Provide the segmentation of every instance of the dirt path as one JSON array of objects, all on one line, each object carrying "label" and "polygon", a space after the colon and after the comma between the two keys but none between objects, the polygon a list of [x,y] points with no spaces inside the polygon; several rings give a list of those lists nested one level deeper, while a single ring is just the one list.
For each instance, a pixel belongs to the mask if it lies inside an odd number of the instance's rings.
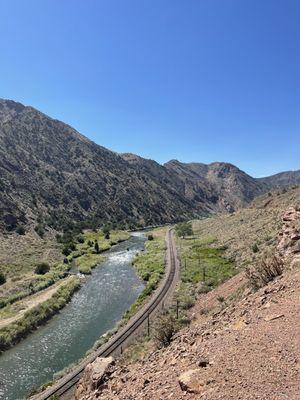
[{"label": "dirt path", "polygon": [[18,314],[11,317],[0,320],[0,329],[22,318],[25,313],[31,309],[44,302],[51,298],[57,290],[67,282],[71,278],[69,277],[58,282],[50,287],[31,296],[27,298],[15,303],[14,306],[18,306],[22,305],[22,310],[19,311]]}]

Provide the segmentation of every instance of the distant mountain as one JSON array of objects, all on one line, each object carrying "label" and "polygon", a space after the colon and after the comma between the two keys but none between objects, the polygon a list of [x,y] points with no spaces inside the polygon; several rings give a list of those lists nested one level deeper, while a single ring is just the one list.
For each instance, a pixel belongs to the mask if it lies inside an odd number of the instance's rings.
[{"label": "distant mountain", "polygon": [[0,228],[12,231],[19,224],[34,224],[49,225],[58,229],[75,221],[81,222],[85,225],[100,224],[108,221],[129,226],[156,224],[171,222],[219,211],[230,211],[243,206],[257,195],[267,190],[274,183],[263,180],[273,178],[254,179],[233,165],[225,163],[202,164],[194,163],[186,164],[172,160],[163,166],[152,160],[147,160],[132,154],[118,154],[94,143],[69,126],[34,109],[13,101],[0,99]]},{"label": "distant mountain", "polygon": [[280,187],[298,185],[300,184],[300,170],[296,171],[289,171],[276,174],[268,177],[260,178],[257,180],[264,183],[271,187]]},{"label": "distant mountain", "polygon": [[232,164],[220,162],[215,162],[207,165],[200,163],[182,163],[176,160],[172,160],[164,165],[167,169],[175,174],[185,187],[185,194],[188,199],[194,202],[204,198],[209,202],[212,211],[226,210],[231,211],[244,206],[252,200],[256,196],[267,190],[267,186],[263,183],[245,173]]}]

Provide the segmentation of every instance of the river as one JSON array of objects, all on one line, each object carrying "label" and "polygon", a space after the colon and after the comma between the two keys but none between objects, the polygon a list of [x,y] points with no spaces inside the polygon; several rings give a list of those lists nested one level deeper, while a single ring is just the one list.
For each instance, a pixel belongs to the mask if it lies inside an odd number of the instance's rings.
[{"label": "river", "polygon": [[11,349],[3,353],[0,357],[0,399],[7,400],[17,400],[24,399],[32,389],[52,379],[54,374],[81,359],[99,337],[109,330],[113,328],[142,291],[144,287],[143,283],[136,274],[131,264],[136,253],[144,249],[145,237],[142,233],[133,233],[130,239],[113,247],[106,253],[108,257],[100,266],[95,268],[81,288],[73,297],[70,303],[47,323]]}]

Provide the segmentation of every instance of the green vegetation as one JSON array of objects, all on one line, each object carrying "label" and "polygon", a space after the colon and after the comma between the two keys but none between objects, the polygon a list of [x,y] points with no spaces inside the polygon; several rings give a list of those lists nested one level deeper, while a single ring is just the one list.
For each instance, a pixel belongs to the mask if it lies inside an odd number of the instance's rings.
[{"label": "green vegetation", "polygon": [[80,272],[84,274],[90,274],[92,269],[104,260],[104,256],[100,254],[106,250],[110,249],[112,245],[116,244],[129,238],[129,233],[125,231],[114,231],[110,232],[109,239],[106,239],[107,235],[107,232],[99,231],[87,231],[80,235],[80,239],[76,245],[73,249],[68,255],[68,261],[74,260],[75,264]]},{"label": "green vegetation", "polygon": [[83,273],[84,274],[89,274],[91,273],[91,269],[96,267],[100,262],[104,261],[105,257],[104,256],[99,254],[87,253],[75,259],[75,264],[78,268],[79,272]]},{"label": "green vegetation", "polygon": [[70,301],[72,295],[80,286],[80,282],[78,278],[72,276],[65,285],[61,286],[53,296],[48,300],[27,311],[24,316],[11,324],[1,329],[0,330],[0,352],[10,347],[26,336],[30,332],[45,322],[50,318],[58,311],[65,306],[66,302]]},{"label": "green vegetation", "polygon": [[146,285],[145,288],[136,301],[124,315],[124,320],[126,321],[134,315],[138,309],[153,292],[157,287],[164,274],[165,264],[164,260],[166,247],[165,242],[165,236],[166,228],[160,228],[152,231],[153,240],[147,241],[145,245],[145,251],[137,255],[133,262],[138,274],[144,281]]},{"label": "green vegetation", "polygon": [[[17,282],[19,290],[18,291],[14,290],[10,295],[9,291],[7,296],[2,296],[0,299],[0,309],[12,304],[28,296],[36,293],[42,290],[47,288],[52,285],[59,280],[65,277],[66,272],[70,266],[61,263],[56,265],[51,268],[51,270],[43,275],[38,274],[25,278],[19,282]],[[1,313],[0,316],[1,319]]]},{"label": "green vegetation", "polygon": [[0,272],[0,285],[4,284],[6,281],[5,275],[4,274]]},{"label": "green vegetation", "polygon": [[20,235],[25,235],[25,230],[24,226],[20,225],[18,225],[16,229],[16,233],[18,233]]},{"label": "green vegetation", "polygon": [[37,264],[36,268],[35,269],[35,274],[38,274],[43,275],[50,271],[50,267],[48,263],[44,262]]},{"label": "green vegetation", "polygon": [[37,234],[42,238],[44,237],[45,232],[45,228],[43,224],[40,223],[34,228]]},{"label": "green vegetation", "polygon": [[253,253],[257,253],[259,250],[259,248],[256,242],[253,246],[252,244],[252,249]]},{"label": "green vegetation", "polygon": [[184,238],[187,236],[191,236],[193,235],[193,231],[192,224],[191,222],[181,222],[183,223],[178,223],[175,227],[175,231],[178,237],[180,237]]},{"label": "green vegetation", "polygon": [[181,262],[181,281],[177,290],[177,299],[182,310],[192,307],[198,294],[207,292],[231,277],[236,273],[235,267],[231,260],[224,257],[225,248],[215,248],[215,238],[209,236],[205,237],[196,234],[193,239],[177,239],[177,244]]}]

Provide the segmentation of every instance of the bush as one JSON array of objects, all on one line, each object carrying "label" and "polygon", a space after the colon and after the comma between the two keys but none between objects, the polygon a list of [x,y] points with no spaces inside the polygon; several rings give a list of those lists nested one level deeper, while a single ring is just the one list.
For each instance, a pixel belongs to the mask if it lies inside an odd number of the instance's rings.
[{"label": "bush", "polygon": [[179,329],[179,324],[175,317],[171,314],[169,313],[166,313],[158,315],[155,321],[154,326],[153,336],[157,343],[159,347],[165,347],[169,345],[171,343],[172,339],[175,334]]},{"label": "bush", "polygon": [[245,273],[251,287],[256,290],[266,285],[273,280],[278,276],[282,275],[283,271],[284,264],[282,259],[276,256],[274,256],[266,260],[263,260],[260,265],[250,268],[246,268]]},{"label": "bush", "polygon": [[153,240],[154,238],[152,234],[149,234],[147,238],[149,241]]},{"label": "bush", "polygon": [[253,253],[257,253],[259,250],[258,245],[255,243],[252,247],[252,249]]},{"label": "bush", "polygon": [[45,230],[43,225],[42,224],[38,224],[34,229],[38,235],[39,235],[42,239],[45,233]]},{"label": "bush", "polygon": [[22,225],[18,225],[20,226],[17,226],[16,230],[16,234],[17,233],[20,235],[25,235],[25,229]]},{"label": "bush", "polygon": [[1,271],[0,274],[0,285],[4,284],[6,281],[6,279],[3,273]]},{"label": "bush", "polygon": [[78,243],[84,243],[85,240],[83,235],[81,234],[77,236],[77,239]]},{"label": "bush", "polygon": [[50,268],[49,264],[45,262],[41,262],[43,263],[40,263],[36,266],[35,271],[36,274],[44,275],[45,274],[48,272],[49,272]]},{"label": "bush", "polygon": [[63,255],[65,255],[67,257],[69,254],[70,256],[71,251],[68,246],[65,246],[62,251]]}]

